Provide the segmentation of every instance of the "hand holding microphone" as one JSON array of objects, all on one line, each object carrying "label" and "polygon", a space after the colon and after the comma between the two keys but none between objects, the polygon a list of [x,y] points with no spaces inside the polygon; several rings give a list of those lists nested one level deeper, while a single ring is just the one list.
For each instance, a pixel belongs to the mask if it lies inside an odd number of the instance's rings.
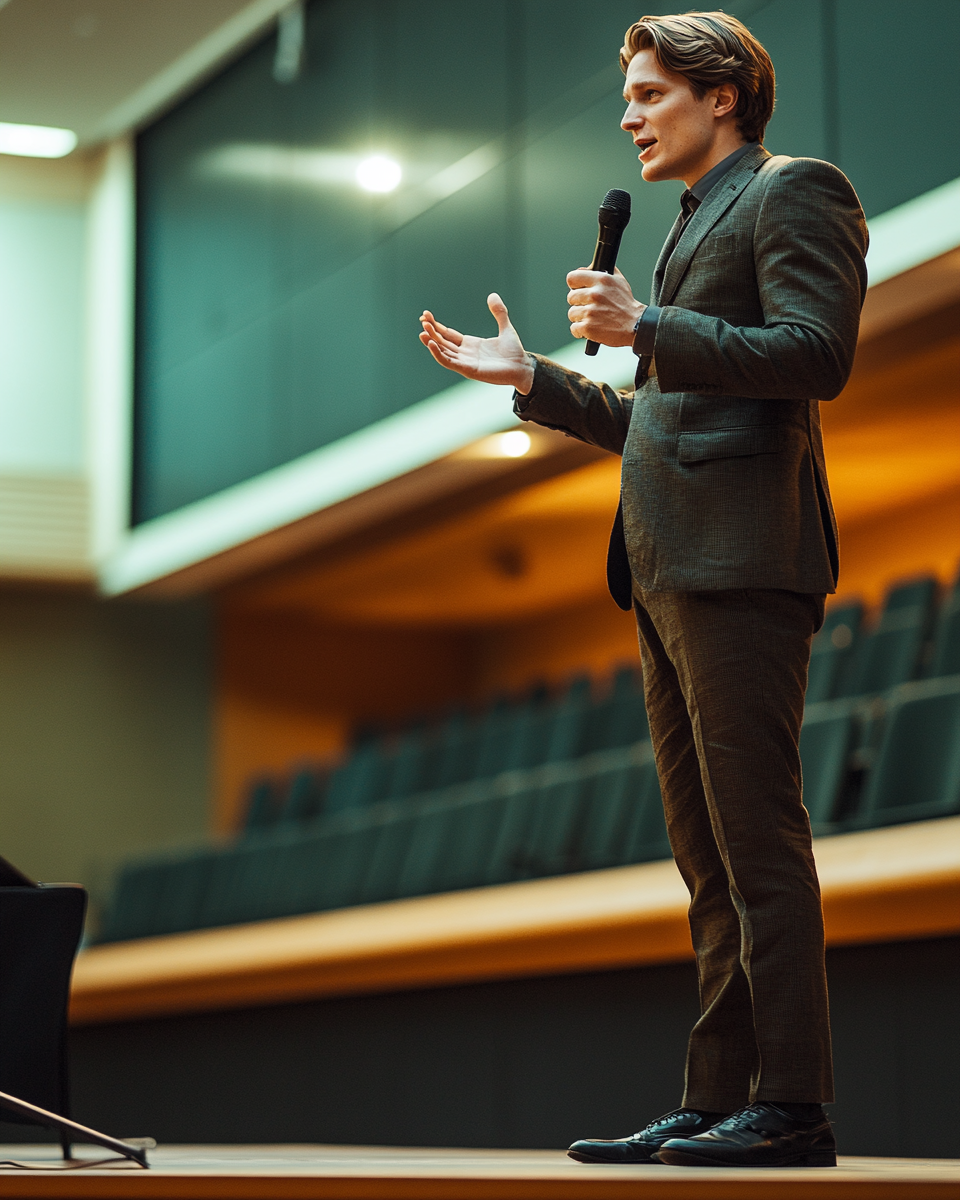
[{"label": "hand holding microphone", "polygon": [[605,196],[599,211],[599,235],[591,268],[580,268],[567,274],[569,317],[572,332],[575,337],[588,339],[584,353],[595,356],[600,343],[611,346],[632,345],[634,326],[645,306],[634,299],[628,282],[615,266],[623,232],[630,218],[631,203],[629,193],[612,188]]},{"label": "hand holding microphone", "polygon": [[[630,195],[613,188],[605,197],[599,212],[600,230],[592,266],[570,272],[567,277],[569,314],[573,336],[587,339],[586,354],[597,354],[598,343],[613,346],[632,344],[634,325],[646,306],[634,300],[629,284],[615,266],[622,234],[630,218]],[[428,310],[422,314],[420,340],[440,365],[469,379],[514,387],[523,394],[528,394],[534,383],[534,360],[525,350],[509,318],[506,306],[498,293],[488,296],[488,306],[499,327],[496,338],[482,338],[464,333],[443,324]]]}]

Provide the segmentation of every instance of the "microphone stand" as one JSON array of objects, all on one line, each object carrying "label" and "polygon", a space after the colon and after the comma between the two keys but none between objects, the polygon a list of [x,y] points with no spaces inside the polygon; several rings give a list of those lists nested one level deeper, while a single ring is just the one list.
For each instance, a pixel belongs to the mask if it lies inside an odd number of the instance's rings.
[{"label": "microphone stand", "polygon": [[13,1111],[38,1123],[59,1130],[64,1159],[68,1161],[73,1140],[94,1144],[113,1151],[119,1155],[135,1162],[144,1169],[149,1169],[146,1152],[151,1144],[155,1145],[152,1139],[141,1139],[144,1144],[136,1145],[116,1139],[8,1094],[0,1092],[0,1107]]}]

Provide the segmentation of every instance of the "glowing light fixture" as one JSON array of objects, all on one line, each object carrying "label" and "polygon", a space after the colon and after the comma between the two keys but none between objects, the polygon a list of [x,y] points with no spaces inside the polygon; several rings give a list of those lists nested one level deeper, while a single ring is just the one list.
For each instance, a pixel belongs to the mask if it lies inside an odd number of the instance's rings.
[{"label": "glowing light fixture", "polygon": [[396,161],[384,155],[373,155],[362,160],[357,167],[355,178],[361,188],[374,193],[386,193],[394,190],[399,184],[402,178],[402,169]]},{"label": "glowing light fixture", "polygon": [[77,135],[71,130],[52,127],[8,123],[0,122],[0,154],[45,158],[58,158],[69,154],[77,144]]},{"label": "glowing light fixture", "polygon": [[495,436],[498,451],[503,457],[516,458],[522,457],[528,453],[532,444],[529,434],[521,430],[511,430]]}]

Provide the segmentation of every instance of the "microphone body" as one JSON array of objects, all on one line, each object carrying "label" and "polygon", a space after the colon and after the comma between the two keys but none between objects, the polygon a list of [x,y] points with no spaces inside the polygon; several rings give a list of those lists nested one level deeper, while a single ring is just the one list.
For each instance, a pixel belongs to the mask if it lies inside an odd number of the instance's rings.
[{"label": "microphone body", "polygon": [[[624,230],[630,219],[631,213],[631,199],[629,193],[618,189],[611,189],[605,196],[598,215],[599,225],[599,234],[590,270],[613,274]],[[600,344],[588,339],[585,348],[585,355],[596,356]]]}]

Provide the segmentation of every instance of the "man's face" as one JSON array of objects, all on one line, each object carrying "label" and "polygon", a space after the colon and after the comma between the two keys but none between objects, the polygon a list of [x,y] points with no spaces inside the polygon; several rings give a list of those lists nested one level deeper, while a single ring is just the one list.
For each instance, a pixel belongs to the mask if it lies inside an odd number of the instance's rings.
[{"label": "man's face", "polygon": [[699,165],[710,150],[717,131],[717,122],[714,114],[714,92],[709,92],[699,101],[684,77],[664,70],[658,63],[652,50],[646,49],[635,54],[627,68],[624,95],[628,105],[620,126],[630,134],[640,151],[639,160],[643,164],[642,175],[645,181],[676,179],[695,181]]}]

